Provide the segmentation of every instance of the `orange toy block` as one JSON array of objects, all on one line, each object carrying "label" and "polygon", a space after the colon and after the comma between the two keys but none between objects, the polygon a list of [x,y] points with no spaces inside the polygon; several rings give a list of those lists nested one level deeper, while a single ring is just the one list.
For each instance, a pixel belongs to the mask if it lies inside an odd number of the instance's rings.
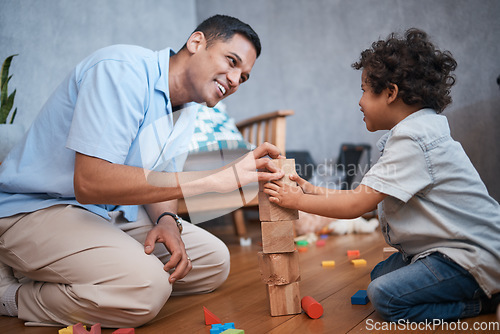
[{"label": "orange toy block", "polygon": [[135,329],[133,328],[121,328],[117,330],[116,329],[113,333],[112,331],[112,334],[135,334]]},{"label": "orange toy block", "polygon": [[263,253],[278,253],[293,252],[295,248],[294,237],[294,221],[273,221],[275,222],[262,221],[261,224]]},{"label": "orange toy block", "polygon": [[95,324],[91,327],[90,332],[88,332],[82,323],[78,323],[72,327],[73,330],[73,334],[101,334],[101,324],[99,323]]},{"label": "orange toy block", "polygon": [[323,313],[323,308],[321,304],[316,301],[313,297],[309,296],[306,296],[302,298],[301,302],[301,306],[304,311],[310,318],[314,319],[318,319]]},{"label": "orange toy block", "polygon": [[280,253],[266,254],[262,252],[258,253],[259,264],[262,280],[265,284],[272,285],[283,285],[292,283],[300,280],[299,261],[298,251],[296,251],[289,253]]},{"label": "orange toy block", "polygon": [[348,258],[351,259],[356,259],[360,258],[360,251],[358,250],[348,250],[347,253]]},{"label": "orange toy block", "polygon": [[203,307],[204,311],[205,323],[207,325],[218,324],[222,324],[221,320],[211,312],[205,307]]},{"label": "orange toy block", "polygon": [[271,316],[277,316],[295,314],[301,313],[300,293],[299,286],[299,282],[295,282],[290,284],[284,285],[267,285],[270,306],[270,310]]}]

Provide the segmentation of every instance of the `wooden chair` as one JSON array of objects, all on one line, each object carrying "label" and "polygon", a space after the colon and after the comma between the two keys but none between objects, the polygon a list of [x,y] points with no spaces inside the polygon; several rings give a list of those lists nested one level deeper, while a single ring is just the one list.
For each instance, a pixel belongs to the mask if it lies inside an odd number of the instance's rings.
[{"label": "wooden chair", "polygon": [[[275,145],[281,150],[282,154],[285,154],[286,142],[286,117],[294,114],[294,110],[279,110],[267,113],[237,122],[236,125],[245,140],[257,146],[265,142],[268,142]],[[254,208],[258,207],[258,199],[256,195],[251,201],[247,203],[242,207],[231,212],[235,229],[236,235],[243,239],[247,234],[244,213],[244,208]],[[194,209],[199,212],[214,210],[218,210],[226,208],[237,207],[237,201],[241,201],[240,197],[232,199],[229,197],[223,201],[204,201],[199,203]],[[178,214],[183,215],[188,214],[187,206],[183,198],[179,202]],[[193,208],[191,205],[189,212],[193,212]]]}]

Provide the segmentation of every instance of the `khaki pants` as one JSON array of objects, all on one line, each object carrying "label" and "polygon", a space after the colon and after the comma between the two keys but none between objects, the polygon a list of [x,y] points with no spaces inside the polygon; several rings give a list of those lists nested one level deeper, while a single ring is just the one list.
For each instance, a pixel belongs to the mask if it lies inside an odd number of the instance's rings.
[{"label": "khaki pants", "polygon": [[127,222],[120,212],[112,212],[111,222],[82,208],[68,205],[59,205],[28,214],[22,214],[0,219],[0,261],[13,268],[15,272],[25,277],[19,291],[18,299],[19,318],[28,321],[27,325],[70,325],[80,322],[89,324],[100,323],[104,327],[138,327],[156,316],[171,294],[175,295],[210,292],[222,284],[227,278],[229,271],[229,253],[227,247],[216,237],[195,225],[185,222],[182,236],[188,254],[192,261],[193,269],[187,276],[171,285],[168,281],[169,274],[163,270],[163,264],[169,260],[169,254],[163,244],[156,244],[154,255],[145,255],[143,243],[153,224],[142,206],[136,222]]}]

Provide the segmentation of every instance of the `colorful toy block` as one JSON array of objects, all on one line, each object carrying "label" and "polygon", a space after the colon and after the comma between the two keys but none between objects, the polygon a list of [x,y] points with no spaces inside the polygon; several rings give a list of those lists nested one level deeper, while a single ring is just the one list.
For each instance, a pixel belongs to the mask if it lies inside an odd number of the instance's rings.
[{"label": "colorful toy block", "polygon": [[204,311],[205,324],[208,325],[218,324],[222,324],[221,320],[205,307],[203,307]]},{"label": "colorful toy block", "polygon": [[351,298],[351,304],[356,305],[366,305],[369,301],[369,299],[367,295],[367,291],[365,290],[358,290]]},{"label": "colorful toy block", "polygon": [[299,240],[296,242],[297,246],[308,246],[308,244],[309,244],[307,240]]},{"label": "colorful toy block", "polygon": [[348,250],[347,253],[348,258],[351,259],[356,259],[360,258],[360,251],[358,250]]},{"label": "colorful toy block", "polygon": [[133,328],[121,328],[116,330],[111,334],[135,334],[135,329]]},{"label": "colorful toy block", "polygon": [[235,325],[232,321],[231,323],[219,324],[213,324],[210,330],[210,334],[219,334],[223,333],[228,330],[233,329],[235,329]]},{"label": "colorful toy block", "polygon": [[335,265],[335,261],[331,260],[329,261],[322,261],[322,267],[334,267]]},{"label": "colorful toy block", "polygon": [[367,261],[363,259],[355,259],[351,260],[351,263],[356,267],[366,266],[367,265]]},{"label": "colorful toy block", "polygon": [[94,324],[91,328],[89,333],[88,331],[87,331],[85,326],[81,323],[77,323],[76,325],[72,326],[73,332],[73,334],[101,334],[101,324],[99,323]]},{"label": "colorful toy block", "polygon": [[322,247],[325,246],[326,242],[325,240],[321,239],[322,240],[318,240],[316,243],[317,248],[318,247]]},{"label": "colorful toy block", "polygon": [[244,330],[238,329],[228,329],[221,333],[222,334],[244,334],[245,332]]},{"label": "colorful toy block", "polygon": [[304,311],[310,318],[314,319],[318,319],[323,313],[323,308],[321,304],[316,301],[313,297],[309,296],[306,296],[302,298],[301,302],[301,306]]},{"label": "colorful toy block", "polygon": [[297,250],[298,252],[303,253],[308,251],[308,248],[306,247],[298,247]]},{"label": "colorful toy block", "polygon": [[72,325],[65,328],[59,330],[58,333],[59,334],[73,334],[73,326]]}]

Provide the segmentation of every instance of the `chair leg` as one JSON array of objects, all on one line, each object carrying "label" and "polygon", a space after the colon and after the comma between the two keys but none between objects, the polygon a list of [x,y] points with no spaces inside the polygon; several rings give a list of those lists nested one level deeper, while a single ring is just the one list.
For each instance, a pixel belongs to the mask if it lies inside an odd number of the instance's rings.
[{"label": "chair leg", "polygon": [[243,209],[238,209],[234,211],[233,211],[232,215],[233,217],[233,221],[235,228],[236,235],[239,237],[246,237],[247,233]]}]

